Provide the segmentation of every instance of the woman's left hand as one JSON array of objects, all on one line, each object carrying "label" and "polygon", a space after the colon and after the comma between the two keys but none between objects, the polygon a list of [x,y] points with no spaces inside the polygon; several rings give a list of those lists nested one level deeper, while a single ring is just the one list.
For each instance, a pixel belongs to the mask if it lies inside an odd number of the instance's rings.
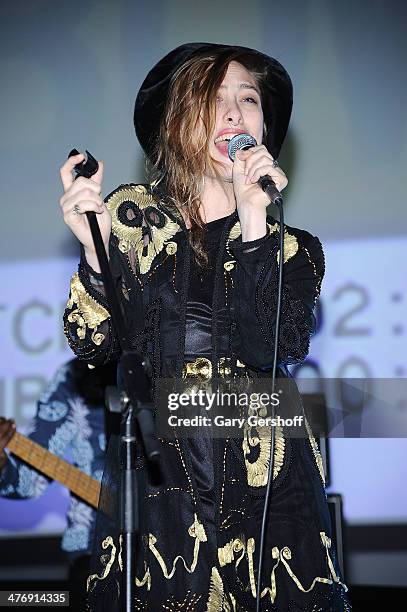
[{"label": "woman's left hand", "polygon": [[236,201],[239,214],[248,209],[264,209],[270,202],[268,197],[257,183],[261,176],[268,175],[272,178],[280,192],[287,186],[288,180],[285,174],[280,167],[273,167],[274,159],[264,145],[258,145],[247,150],[237,151],[233,168],[233,184]]}]

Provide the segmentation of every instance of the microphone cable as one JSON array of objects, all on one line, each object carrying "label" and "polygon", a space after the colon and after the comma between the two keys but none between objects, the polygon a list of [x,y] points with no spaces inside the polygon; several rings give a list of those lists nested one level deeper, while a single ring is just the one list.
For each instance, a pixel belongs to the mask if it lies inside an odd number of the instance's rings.
[{"label": "microphone cable", "polygon": [[[258,572],[256,594],[256,612],[260,612],[261,596],[261,582],[263,565],[265,541],[267,526],[267,520],[268,510],[272,494],[273,484],[275,445],[275,427],[272,426],[271,434],[270,455],[268,468],[267,485],[265,495],[260,539],[259,552]],[[278,351],[281,309],[284,254],[284,216],[283,212],[282,199],[275,201],[279,211],[280,220],[279,241],[279,255],[278,285],[276,315],[272,376],[272,394],[275,390],[276,374]],[[275,419],[275,408],[272,402],[271,409],[271,418]]]},{"label": "microphone cable", "polygon": [[[284,256],[284,226],[283,199],[274,182],[269,175],[265,175],[260,178],[258,183],[261,188],[270,197],[270,203],[275,203],[279,211],[279,219],[280,223],[279,236],[279,251],[278,284],[273,358],[272,377],[272,394],[274,394],[275,387],[279,339],[281,310]],[[261,596],[261,581],[262,575],[268,510],[272,494],[273,485],[275,438],[275,426],[272,426],[271,433],[270,453],[267,477],[267,484],[265,494],[259,548],[259,556],[258,571],[256,591],[256,612],[260,612]],[[241,133],[232,137],[228,144],[228,156],[234,163],[237,150],[246,150],[257,145],[256,139],[249,134]],[[274,403],[271,406],[271,419],[275,418]]]}]

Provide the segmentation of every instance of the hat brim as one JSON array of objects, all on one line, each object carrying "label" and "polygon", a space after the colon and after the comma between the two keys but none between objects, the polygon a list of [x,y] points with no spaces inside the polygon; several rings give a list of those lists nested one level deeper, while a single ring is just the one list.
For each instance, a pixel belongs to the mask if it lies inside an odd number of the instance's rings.
[{"label": "hat brim", "polygon": [[136,99],[134,113],[134,123],[136,134],[141,145],[148,158],[154,163],[154,153],[160,125],[163,118],[171,80],[173,75],[179,67],[194,56],[215,51],[229,51],[252,56],[255,64],[261,69],[265,68],[267,76],[264,82],[264,90],[262,94],[262,101],[264,118],[267,129],[266,146],[273,157],[277,158],[286,135],[292,110],[293,96],[292,82],[286,70],[277,60],[258,51],[247,47],[224,45],[209,43],[188,43],[180,46],[171,51],[151,69],[141,86]]}]

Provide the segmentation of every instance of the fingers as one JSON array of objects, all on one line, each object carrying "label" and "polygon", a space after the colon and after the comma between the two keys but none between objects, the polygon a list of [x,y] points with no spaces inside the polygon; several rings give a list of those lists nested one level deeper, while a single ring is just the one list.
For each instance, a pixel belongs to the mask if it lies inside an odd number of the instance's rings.
[{"label": "fingers", "polygon": [[104,164],[104,162],[102,161],[98,161],[99,167],[98,166],[98,171],[93,175],[92,179],[94,182],[100,186],[103,180]]},{"label": "fingers", "polygon": [[80,216],[86,213],[86,212],[93,211],[98,214],[102,214],[107,211],[100,196],[95,193],[92,189],[84,188],[72,196],[65,199],[61,205],[65,222],[70,223],[73,221],[79,222],[82,220]]},{"label": "fingers", "polygon": [[239,160],[245,161],[253,152],[256,147],[251,147],[250,149],[244,150],[245,149],[237,150],[236,153],[236,158],[241,159]]},{"label": "fingers", "polygon": [[104,165],[103,161],[98,162],[99,166],[97,171],[91,179],[83,177],[79,177],[75,180],[72,174],[74,167],[79,163],[84,160],[84,154],[78,154],[78,155],[70,157],[63,165],[60,169],[60,173],[64,191],[64,193],[71,189],[73,194],[85,185],[90,188],[94,189],[95,192],[100,193],[101,191],[101,184],[103,179]]},{"label": "fingers", "polygon": [[73,183],[74,179],[72,173],[74,166],[83,161],[85,157],[84,154],[81,153],[75,156],[69,157],[60,169],[60,175],[65,193]]},{"label": "fingers", "polygon": [[101,185],[97,183],[90,179],[83,177],[78,177],[71,185],[61,198],[60,201],[61,206],[72,197],[76,194],[84,190],[86,193],[90,191],[99,196],[101,192]]},{"label": "fingers", "polygon": [[285,188],[288,184],[288,180],[285,174],[280,167],[274,167],[273,164],[274,160],[263,144],[246,151],[243,151],[245,159],[244,164],[245,184],[255,183],[259,180],[261,176],[269,175],[274,181],[279,191]]},{"label": "fingers", "polygon": [[270,153],[269,153],[264,145],[260,145],[243,152],[245,155],[245,167],[244,174],[250,177],[254,173],[255,169],[261,165],[268,165],[272,166],[274,160]]},{"label": "fingers", "polygon": [[68,159],[63,165],[60,171],[64,189],[64,193],[59,201],[62,210],[64,221],[85,248],[91,250],[95,247],[94,246],[86,213],[90,212],[94,212],[99,215],[99,221],[104,243],[107,244],[109,239],[111,228],[111,215],[104,203],[101,194],[101,183],[103,178],[104,162],[98,162],[98,170],[91,178],[79,177],[74,180],[72,173],[75,165],[84,159],[84,155],[80,154]]},{"label": "fingers", "polygon": [[271,166],[275,160],[273,158],[264,145],[259,145],[246,150],[238,151],[236,154],[243,163],[244,165],[244,174],[247,176],[252,174],[255,167],[261,161],[263,161],[263,165],[267,165],[267,161]]},{"label": "fingers", "polygon": [[256,168],[251,175],[246,177],[246,184],[254,183],[258,182],[261,177],[266,175],[270,176],[273,180],[278,190],[280,191],[286,187],[288,183],[288,179],[282,170],[274,167],[267,164],[267,165],[256,167]]},{"label": "fingers", "polygon": [[101,196],[101,185],[93,181],[94,180],[82,177],[78,177],[67,191],[60,199],[60,203],[63,213],[65,221],[67,220],[67,216],[73,213],[74,214],[78,215],[86,212],[92,210],[98,213],[102,213],[105,208]]}]

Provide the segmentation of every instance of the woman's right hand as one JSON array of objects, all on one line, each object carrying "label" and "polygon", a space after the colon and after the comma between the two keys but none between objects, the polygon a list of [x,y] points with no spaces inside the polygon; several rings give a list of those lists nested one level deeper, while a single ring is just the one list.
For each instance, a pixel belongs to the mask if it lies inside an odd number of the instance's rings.
[{"label": "woman's right hand", "polygon": [[87,217],[85,213],[92,210],[96,213],[103,241],[108,253],[108,247],[111,228],[111,216],[101,197],[101,186],[103,175],[103,162],[100,161],[98,170],[91,179],[79,176],[75,181],[72,174],[75,165],[84,160],[83,153],[68,158],[60,169],[60,173],[64,191],[64,195],[59,199],[65,222],[85,248],[85,253],[90,266],[96,259],[95,249]]}]

